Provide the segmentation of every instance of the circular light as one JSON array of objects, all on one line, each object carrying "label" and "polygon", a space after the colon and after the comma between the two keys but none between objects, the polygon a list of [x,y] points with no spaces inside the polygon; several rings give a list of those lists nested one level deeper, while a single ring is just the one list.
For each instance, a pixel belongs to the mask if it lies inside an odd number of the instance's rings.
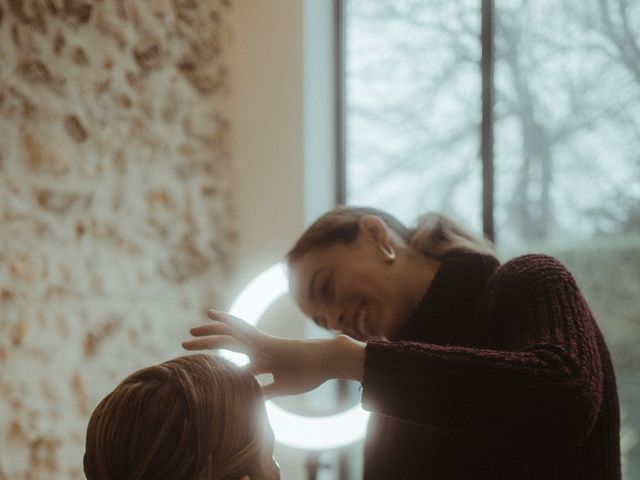
[{"label": "circular light", "polygon": [[[364,438],[369,414],[358,405],[338,414],[319,417],[310,417],[292,413],[276,405],[271,401],[266,401],[266,410],[277,441],[281,444],[291,447],[308,450],[324,450],[346,446]],[[280,297],[289,291],[283,263],[279,263],[269,268],[253,279],[237,297],[230,308],[229,313],[242,319],[255,326],[266,310]],[[241,366],[249,362],[248,356],[228,351],[221,351],[224,356]]]}]

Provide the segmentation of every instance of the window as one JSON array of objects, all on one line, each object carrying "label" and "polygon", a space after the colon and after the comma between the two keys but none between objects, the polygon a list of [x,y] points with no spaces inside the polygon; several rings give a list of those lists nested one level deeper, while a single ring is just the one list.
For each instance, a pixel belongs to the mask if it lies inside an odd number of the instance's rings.
[{"label": "window", "polygon": [[347,0],[345,13],[346,159],[347,196],[350,204],[381,205],[408,223],[416,214],[430,208],[448,211],[476,226],[481,214],[477,200],[481,194],[481,164],[478,160],[481,85],[478,70],[481,52],[478,40],[480,21],[476,0],[459,2],[443,1],[410,1],[379,2]]},{"label": "window", "polygon": [[[495,77],[493,165],[495,236],[498,249],[505,260],[523,251],[541,251],[559,257],[576,277],[605,334],[616,366],[622,417],[621,440],[624,478],[640,478],[640,307],[640,45],[640,2],[631,0],[496,0],[494,17]],[[481,0],[345,0],[343,17],[345,168],[345,190],[347,203],[377,206],[411,224],[420,213],[441,209],[481,231],[483,184],[481,155]]]}]

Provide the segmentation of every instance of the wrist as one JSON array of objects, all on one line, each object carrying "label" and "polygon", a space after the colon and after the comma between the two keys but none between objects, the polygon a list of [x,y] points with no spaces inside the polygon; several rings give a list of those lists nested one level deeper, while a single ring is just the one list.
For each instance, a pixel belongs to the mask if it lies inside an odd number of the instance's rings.
[{"label": "wrist", "polygon": [[326,360],[330,370],[332,378],[341,379],[353,380],[361,382],[364,374],[364,364],[366,343],[354,339],[344,334],[340,334],[334,338],[329,340]]}]

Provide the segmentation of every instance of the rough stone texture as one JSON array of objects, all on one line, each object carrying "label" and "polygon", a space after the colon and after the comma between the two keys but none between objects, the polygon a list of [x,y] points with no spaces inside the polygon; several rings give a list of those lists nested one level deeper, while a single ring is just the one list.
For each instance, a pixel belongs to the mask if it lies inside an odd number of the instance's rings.
[{"label": "rough stone texture", "polygon": [[136,369],[183,353],[178,346],[189,326],[203,320],[203,310],[225,296],[225,277],[233,263],[234,219],[231,201],[232,167],[229,153],[225,56],[231,5],[225,0],[161,0],[0,0],[0,317],[0,480],[81,479],[86,422],[96,403],[126,375]]}]

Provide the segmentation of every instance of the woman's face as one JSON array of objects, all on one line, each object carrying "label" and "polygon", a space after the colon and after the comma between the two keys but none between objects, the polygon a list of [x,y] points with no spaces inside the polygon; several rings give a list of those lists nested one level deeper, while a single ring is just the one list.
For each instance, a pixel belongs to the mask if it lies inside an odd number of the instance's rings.
[{"label": "woman's face", "polygon": [[338,243],[326,248],[311,251],[305,254],[291,265],[290,274],[291,291],[302,312],[324,328],[343,333],[360,340],[375,338],[394,339],[398,331],[413,311],[414,306],[411,301],[398,262],[392,263],[387,262],[382,255],[377,240],[365,232],[361,232],[351,244]]}]

